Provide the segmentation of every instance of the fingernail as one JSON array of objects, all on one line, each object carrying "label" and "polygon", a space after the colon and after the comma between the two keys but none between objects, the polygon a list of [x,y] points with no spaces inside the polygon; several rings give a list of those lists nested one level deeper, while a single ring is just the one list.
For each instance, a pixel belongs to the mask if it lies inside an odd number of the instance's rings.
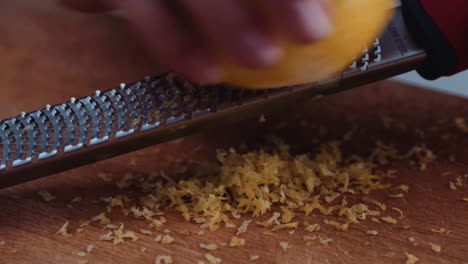
[{"label": "fingernail", "polygon": [[214,84],[218,83],[222,81],[223,73],[220,67],[215,63],[209,59],[202,56],[193,55],[193,56],[187,58],[185,62],[185,66],[186,70],[185,71],[190,79],[199,83],[200,84]]},{"label": "fingernail", "polygon": [[253,30],[247,30],[241,34],[237,40],[238,50],[239,55],[244,62],[248,64],[252,67],[263,67],[271,65],[279,61],[283,55],[283,50],[271,40],[267,39],[263,34],[257,31]]},{"label": "fingernail", "polygon": [[298,16],[299,21],[302,25],[303,30],[306,35],[313,40],[318,40],[324,38],[328,36],[332,33],[333,29],[332,22],[328,15],[328,13],[322,0],[305,0],[301,1],[295,1],[294,7]]}]

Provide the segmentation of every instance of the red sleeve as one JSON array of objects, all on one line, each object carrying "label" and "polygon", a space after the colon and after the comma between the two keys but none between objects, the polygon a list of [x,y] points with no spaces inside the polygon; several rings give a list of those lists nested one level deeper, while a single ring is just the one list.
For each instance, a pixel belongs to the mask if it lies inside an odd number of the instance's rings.
[{"label": "red sleeve", "polygon": [[[447,39],[455,50],[457,58],[457,72],[463,71],[468,69],[468,0],[420,0],[424,8],[438,28]],[[406,0],[411,1],[413,0]]]}]

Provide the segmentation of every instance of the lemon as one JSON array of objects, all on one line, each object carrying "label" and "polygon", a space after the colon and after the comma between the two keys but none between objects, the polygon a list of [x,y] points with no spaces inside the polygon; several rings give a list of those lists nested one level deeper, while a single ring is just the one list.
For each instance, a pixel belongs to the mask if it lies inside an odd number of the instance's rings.
[{"label": "lemon", "polygon": [[361,54],[364,47],[373,42],[383,30],[393,14],[392,4],[394,0],[330,0],[331,17],[334,27],[333,33],[325,39],[311,44],[303,45],[295,44],[285,38],[280,42],[284,52],[284,57],[276,64],[268,68],[257,70],[244,68],[232,63],[224,63],[223,68],[225,74],[224,81],[229,84],[253,89],[282,87],[318,81],[339,73],[351,64],[353,60]]}]

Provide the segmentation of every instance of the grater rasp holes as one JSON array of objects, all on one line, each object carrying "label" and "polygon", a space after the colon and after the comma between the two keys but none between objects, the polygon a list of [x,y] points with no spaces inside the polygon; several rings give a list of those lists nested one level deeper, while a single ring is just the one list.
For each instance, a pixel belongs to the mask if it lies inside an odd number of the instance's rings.
[{"label": "grater rasp holes", "polygon": [[380,39],[376,38],[372,45],[373,46],[365,47],[362,52],[363,53],[361,57],[360,58],[353,61],[349,68],[354,69],[359,69],[362,71],[366,71],[372,63],[376,63],[381,61],[382,59],[382,48],[380,44]]}]

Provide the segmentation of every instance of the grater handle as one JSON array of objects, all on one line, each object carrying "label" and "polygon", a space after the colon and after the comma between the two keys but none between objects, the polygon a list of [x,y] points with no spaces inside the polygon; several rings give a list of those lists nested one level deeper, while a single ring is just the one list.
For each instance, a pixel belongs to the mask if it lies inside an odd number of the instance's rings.
[{"label": "grater handle", "polygon": [[407,0],[402,2],[402,8],[406,23],[409,30],[417,43],[424,48],[428,55],[427,60],[418,69],[418,73],[423,77],[430,80],[438,79],[439,77],[452,75],[458,72],[468,69],[468,9],[466,0]]}]

